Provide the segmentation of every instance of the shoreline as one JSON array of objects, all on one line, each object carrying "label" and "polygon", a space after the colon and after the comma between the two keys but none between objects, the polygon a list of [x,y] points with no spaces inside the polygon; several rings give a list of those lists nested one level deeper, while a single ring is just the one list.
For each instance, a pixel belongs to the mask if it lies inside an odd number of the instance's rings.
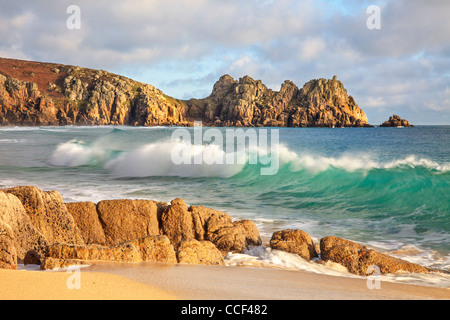
[{"label": "shoreline", "polygon": [[0,299],[5,300],[111,300],[261,300],[427,300],[450,300],[450,289],[396,283],[381,281],[379,289],[369,289],[367,279],[342,277],[295,270],[285,270],[255,267],[186,265],[180,264],[174,265],[150,262],[128,264],[122,263],[99,263],[80,269],[80,289],[68,290],[67,283],[71,274],[65,270],[55,271],[18,271],[0,270],[0,277],[2,281],[2,289]]}]

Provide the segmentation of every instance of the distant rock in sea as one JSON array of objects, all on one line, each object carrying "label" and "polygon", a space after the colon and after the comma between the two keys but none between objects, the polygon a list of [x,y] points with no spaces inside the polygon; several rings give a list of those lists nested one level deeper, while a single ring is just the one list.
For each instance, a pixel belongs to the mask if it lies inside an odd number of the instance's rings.
[{"label": "distant rock in sea", "polygon": [[205,126],[271,127],[362,127],[369,126],[366,115],[336,77],[330,80],[322,79],[311,80],[300,89],[288,79],[282,85],[280,91],[274,91],[266,87],[261,81],[245,76],[237,80],[228,75],[224,75],[216,82],[210,95],[203,99],[178,100],[169,96],[153,86],[101,70],[96,70],[67,65],[0,58],[0,125],[46,126],[71,125],[120,125],[143,126],[192,126],[194,121],[202,121]]},{"label": "distant rock in sea", "polygon": [[379,126],[384,127],[415,127],[408,122],[408,121],[401,118],[397,115],[394,114],[393,116],[389,118],[390,119]]}]

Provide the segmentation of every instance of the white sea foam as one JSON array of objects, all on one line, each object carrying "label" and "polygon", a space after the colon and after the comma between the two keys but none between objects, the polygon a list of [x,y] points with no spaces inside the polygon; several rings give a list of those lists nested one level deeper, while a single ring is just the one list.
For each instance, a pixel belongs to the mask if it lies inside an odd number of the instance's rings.
[{"label": "white sea foam", "polygon": [[50,164],[55,166],[70,167],[75,167],[87,165],[96,162],[105,157],[105,151],[101,148],[94,146],[87,146],[83,141],[75,140],[70,140],[70,141],[60,144],[53,153],[49,160]]},{"label": "white sea foam", "polygon": [[[225,157],[225,152],[215,146],[206,146],[184,145],[184,142],[161,142],[146,145],[136,150],[118,157],[107,162],[105,168],[111,171],[113,175],[120,177],[138,177],[161,176],[196,177],[215,177],[228,178],[238,173],[243,169],[244,165],[238,164],[218,164],[214,163],[210,164],[193,164],[196,157],[200,154],[214,158],[217,153],[221,156]],[[181,149],[186,147],[191,148],[191,164],[175,164],[172,160],[172,151],[176,148]]]},{"label": "white sea foam", "polygon": [[[367,277],[359,276],[349,273],[345,267],[339,264],[331,262],[324,262],[318,258],[308,261],[297,255],[261,246],[251,248],[242,254],[237,254],[229,253],[225,258],[226,265],[231,266],[241,266],[277,268],[283,269],[304,271],[335,276],[368,279]],[[414,284],[428,286],[442,287],[446,288],[450,287],[450,275],[448,274],[434,272],[429,274],[413,274],[407,273],[401,274],[390,274],[380,275],[380,281]]]},{"label": "white sea foam", "polygon": [[260,246],[254,247],[247,250],[242,254],[237,254],[229,253],[225,258],[226,264],[230,266],[246,266],[265,267],[280,268],[294,270],[300,270],[304,271],[338,276],[355,277],[346,270],[346,268],[338,264],[332,263],[319,263],[318,260],[312,261],[308,261],[295,254],[285,252],[277,250],[273,250],[267,247]]},{"label": "white sea foam", "polygon": [[[189,177],[217,177],[228,178],[242,171],[245,165],[241,164],[221,164],[210,160],[213,159],[226,159],[227,153],[215,144],[198,146],[194,145],[185,146],[183,141],[162,141],[140,146],[115,158],[111,158],[109,152],[103,148],[100,141],[89,145],[77,140],[72,140],[59,145],[53,153],[50,159],[51,165],[71,167],[82,166],[104,161],[106,169],[111,170],[113,175],[121,177],[172,176]],[[281,143],[278,147],[280,166],[287,165],[292,172],[307,171],[313,174],[317,174],[333,168],[344,170],[348,172],[360,171],[365,172],[376,169],[392,169],[410,167],[422,167],[440,172],[448,172],[450,168],[450,163],[438,163],[434,161],[412,155],[404,158],[385,162],[377,160],[366,154],[346,154],[336,157],[298,153],[293,151]],[[172,154],[174,149],[181,150],[186,147],[191,148],[191,163],[177,165],[173,163]],[[266,156],[263,150],[251,146],[247,149],[246,160],[248,164],[248,153],[258,154],[262,157]],[[202,164],[194,164],[199,154],[203,159]]]},{"label": "white sea foam", "polygon": [[14,144],[23,143],[27,142],[27,139],[0,139],[0,144]]},{"label": "white sea foam", "polygon": [[339,157],[332,157],[308,154],[299,154],[291,150],[284,145],[280,145],[280,164],[288,164],[291,171],[296,172],[303,170],[316,174],[327,170],[331,168],[341,169],[349,172],[360,171],[366,171],[374,169],[392,169],[406,167],[414,168],[415,167],[421,167],[442,172],[450,171],[450,163],[445,163],[441,164],[431,160],[411,155],[401,159],[384,162],[374,159],[370,155],[364,154],[344,154]]}]

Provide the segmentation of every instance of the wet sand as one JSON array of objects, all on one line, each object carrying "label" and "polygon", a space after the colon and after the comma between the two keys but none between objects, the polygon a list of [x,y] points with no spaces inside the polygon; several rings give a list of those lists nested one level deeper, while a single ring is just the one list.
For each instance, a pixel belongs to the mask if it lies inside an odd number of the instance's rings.
[{"label": "wet sand", "polygon": [[365,279],[339,277],[307,272],[264,268],[185,265],[170,265],[155,263],[121,264],[107,264],[103,263],[80,269],[80,289],[69,290],[67,284],[73,273],[62,271],[57,272],[0,270],[0,300],[44,300],[48,299],[67,300],[169,300],[173,299],[188,300],[399,300],[450,299],[450,289],[382,282],[380,290],[369,290]]}]

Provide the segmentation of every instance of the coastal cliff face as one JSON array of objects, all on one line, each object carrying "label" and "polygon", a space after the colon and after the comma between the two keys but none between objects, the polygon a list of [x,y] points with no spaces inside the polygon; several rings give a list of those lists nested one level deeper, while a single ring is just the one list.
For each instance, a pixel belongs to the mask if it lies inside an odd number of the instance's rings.
[{"label": "coastal cliff face", "polygon": [[28,126],[63,125],[118,125],[149,126],[166,125],[191,126],[194,121],[201,121],[207,126],[234,126],[257,127],[268,126],[291,127],[357,127],[368,126],[367,117],[358,106],[352,96],[348,95],[342,83],[335,78],[331,80],[319,79],[308,82],[300,89],[290,81],[285,81],[279,92],[269,89],[259,80],[255,80],[248,76],[235,80],[228,75],[223,75],[215,85],[210,96],[204,99],[178,100],[168,96],[153,86],[135,81],[128,78],[103,71],[64,65],[7,59],[0,58],[0,125],[24,125]]},{"label": "coastal cliff face", "polygon": [[348,96],[347,92],[341,82],[337,80],[336,76],[331,80],[321,79],[308,81],[300,90],[292,81],[284,81],[279,92],[267,88],[260,80],[255,80],[248,76],[241,78],[237,81],[228,75],[223,75],[215,85],[210,96],[199,100],[192,99],[188,101],[188,117],[199,119],[216,126],[224,126],[265,127],[269,126],[286,127],[358,127],[369,126],[366,115],[358,106],[352,96]]},{"label": "coastal cliff face", "polygon": [[165,95],[159,90],[152,86],[101,70],[96,70],[64,65],[5,59],[0,59],[0,125],[25,125],[29,126],[42,125],[125,125],[141,126],[162,125],[185,125],[182,103]]}]

